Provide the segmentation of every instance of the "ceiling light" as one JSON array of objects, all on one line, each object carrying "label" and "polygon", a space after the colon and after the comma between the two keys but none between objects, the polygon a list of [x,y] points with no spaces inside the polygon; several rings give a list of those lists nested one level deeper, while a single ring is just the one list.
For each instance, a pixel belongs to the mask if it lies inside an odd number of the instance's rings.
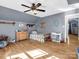
[{"label": "ceiling light", "polygon": [[25,25],[23,24],[19,24],[19,27],[23,27]]},{"label": "ceiling light", "polygon": [[32,10],[32,13],[35,15],[39,14],[38,13],[38,11],[34,10]]}]

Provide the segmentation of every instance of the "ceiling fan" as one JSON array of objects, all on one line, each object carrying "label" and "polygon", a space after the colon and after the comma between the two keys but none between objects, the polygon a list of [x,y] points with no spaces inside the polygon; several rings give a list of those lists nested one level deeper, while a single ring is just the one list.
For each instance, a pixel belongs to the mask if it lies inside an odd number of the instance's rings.
[{"label": "ceiling fan", "polygon": [[43,5],[40,3],[34,4],[36,3],[32,3],[32,6],[31,7],[24,4],[22,4],[20,5],[31,9],[23,11],[25,12],[32,11],[36,11],[45,12],[45,10],[37,8]]}]

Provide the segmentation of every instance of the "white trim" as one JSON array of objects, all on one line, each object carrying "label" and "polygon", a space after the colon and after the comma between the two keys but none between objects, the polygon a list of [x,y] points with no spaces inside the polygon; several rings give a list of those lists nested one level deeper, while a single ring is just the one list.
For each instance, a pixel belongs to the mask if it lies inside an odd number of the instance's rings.
[{"label": "white trim", "polygon": [[69,34],[68,36],[67,31],[68,27],[67,29],[68,23],[68,18],[69,17],[65,16],[65,43],[66,41],[69,45]]},{"label": "white trim", "polygon": [[79,18],[79,13],[74,14],[66,15],[65,17],[69,19],[75,18]]},{"label": "white trim", "polygon": [[69,45],[70,42],[69,39],[70,41],[69,36],[68,34],[67,36],[67,26],[69,19],[75,18],[79,18],[79,13],[77,13],[75,14],[66,15],[65,18],[65,43],[66,41]]}]

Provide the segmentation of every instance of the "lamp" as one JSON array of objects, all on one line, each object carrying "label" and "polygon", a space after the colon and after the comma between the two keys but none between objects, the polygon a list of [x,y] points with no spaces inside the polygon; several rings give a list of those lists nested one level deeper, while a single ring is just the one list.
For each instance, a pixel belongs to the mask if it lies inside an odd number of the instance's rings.
[{"label": "lamp", "polygon": [[34,10],[32,10],[33,14],[36,15],[38,14],[38,11]]},{"label": "lamp", "polygon": [[20,31],[26,31],[27,29],[26,24],[20,23],[19,25]]}]

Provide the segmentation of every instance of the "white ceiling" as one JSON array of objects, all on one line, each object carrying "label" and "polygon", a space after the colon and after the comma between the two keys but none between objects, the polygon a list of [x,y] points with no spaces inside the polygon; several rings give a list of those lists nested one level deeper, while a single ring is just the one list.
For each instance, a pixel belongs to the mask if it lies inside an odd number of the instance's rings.
[{"label": "white ceiling", "polygon": [[[39,2],[42,3],[42,6],[39,8],[44,9],[47,11],[45,12],[38,12],[38,14],[34,16],[44,17],[47,16],[58,13],[62,12],[62,8],[67,8],[68,6],[67,0],[59,0],[61,1],[57,0],[0,0],[0,5],[6,7],[16,10],[23,12],[23,11],[28,10],[27,6],[26,8],[22,6],[21,5],[21,4],[25,4],[29,6],[31,6],[31,3],[35,2],[35,3]],[[34,15],[32,11],[26,13],[33,15]]]}]

